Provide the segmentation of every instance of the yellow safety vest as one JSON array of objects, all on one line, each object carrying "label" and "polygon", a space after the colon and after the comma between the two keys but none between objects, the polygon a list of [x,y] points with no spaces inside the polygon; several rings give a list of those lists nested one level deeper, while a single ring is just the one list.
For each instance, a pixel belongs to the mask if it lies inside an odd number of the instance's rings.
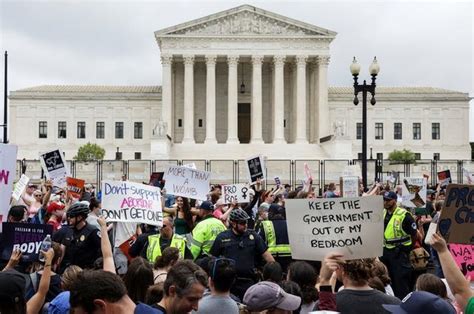
[{"label": "yellow safety vest", "polygon": [[274,228],[273,222],[271,221],[266,220],[261,222],[263,228],[265,233],[265,238],[268,246],[268,250],[273,256],[282,257],[290,257],[291,255],[291,248],[289,244],[276,244],[276,234]]},{"label": "yellow safety vest", "polygon": [[218,219],[210,216],[199,222],[193,230],[191,243],[190,250],[195,260],[202,255],[209,255],[210,250],[217,236],[222,232],[227,230],[226,226]]},{"label": "yellow safety vest", "polygon": [[[384,232],[384,246],[388,249],[392,249],[400,245],[407,246],[411,246],[412,244],[411,236],[404,231],[402,227],[402,224],[405,217],[409,213],[404,209],[397,207],[394,212]],[[384,209],[384,221],[386,214],[386,209]]]},{"label": "yellow safety vest", "polygon": [[[150,262],[154,263],[157,257],[162,255],[161,251],[160,242],[160,234],[156,234],[148,236],[147,258]],[[186,245],[186,239],[180,235],[174,234],[170,243],[170,247],[174,247],[179,249],[181,259],[184,258],[185,251]]]}]

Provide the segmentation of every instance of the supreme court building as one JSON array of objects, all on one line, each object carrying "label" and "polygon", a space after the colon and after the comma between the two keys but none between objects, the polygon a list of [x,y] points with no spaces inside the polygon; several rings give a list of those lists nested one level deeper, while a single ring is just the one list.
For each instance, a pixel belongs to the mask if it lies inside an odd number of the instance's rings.
[{"label": "supreme court building", "polygon": [[[106,159],[113,159],[117,150],[123,153],[123,159],[243,159],[260,153],[271,159],[356,159],[361,149],[362,115],[360,106],[353,106],[353,87],[328,87],[327,75],[330,64],[330,44],[336,37],[336,32],[247,5],[242,6],[157,31],[154,35],[161,53],[162,69],[162,86],[36,86],[10,92],[11,131],[10,142],[19,145],[18,158],[37,159],[39,151],[60,147],[65,151],[67,159],[72,159],[79,146],[88,142],[97,143],[106,149]],[[393,149],[410,149],[424,159],[470,159],[469,134],[469,97],[467,93],[428,87],[377,87],[377,105],[368,109],[368,144],[379,157],[386,158]]]}]

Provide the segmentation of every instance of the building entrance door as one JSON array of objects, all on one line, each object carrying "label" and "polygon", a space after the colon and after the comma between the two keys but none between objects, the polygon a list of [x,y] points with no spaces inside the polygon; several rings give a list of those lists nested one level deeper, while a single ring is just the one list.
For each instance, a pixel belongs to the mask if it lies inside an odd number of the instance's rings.
[{"label": "building entrance door", "polygon": [[251,134],[251,112],[250,103],[239,103],[238,106],[238,136],[240,143],[248,143],[250,142]]}]

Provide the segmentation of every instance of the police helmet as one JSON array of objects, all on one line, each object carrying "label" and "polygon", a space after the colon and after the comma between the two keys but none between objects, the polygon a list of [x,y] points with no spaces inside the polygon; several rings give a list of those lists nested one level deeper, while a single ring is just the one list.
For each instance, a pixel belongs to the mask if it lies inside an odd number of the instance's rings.
[{"label": "police helmet", "polygon": [[250,219],[249,215],[243,210],[239,208],[236,208],[235,210],[234,208],[230,214],[229,219],[232,221],[245,221]]},{"label": "police helmet", "polygon": [[89,211],[89,206],[86,204],[81,202],[77,202],[71,206],[67,212],[67,217],[69,218],[73,218],[78,216],[82,216],[86,217],[88,215]]}]

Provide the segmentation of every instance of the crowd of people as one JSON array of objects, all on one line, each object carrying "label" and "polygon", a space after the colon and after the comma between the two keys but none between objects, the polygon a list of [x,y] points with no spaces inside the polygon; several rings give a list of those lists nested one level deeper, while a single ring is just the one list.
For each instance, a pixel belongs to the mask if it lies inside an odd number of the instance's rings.
[{"label": "crowd of people", "polygon": [[[30,182],[18,202],[12,202],[7,221],[51,225],[53,229],[51,249],[40,252],[43,261],[24,262],[20,250],[12,250],[10,259],[2,261],[0,276],[0,313],[253,313],[310,313],[314,311],[334,311],[342,313],[428,313],[433,314],[474,313],[474,295],[469,278],[465,278],[450,254],[446,241],[436,233],[425,243],[428,225],[438,218],[443,205],[444,191],[438,186],[428,190],[428,198],[424,209],[413,210],[400,207],[400,193],[397,188],[377,183],[368,189],[360,188],[360,195],[382,195],[384,202],[384,254],[378,258],[350,260],[335,252],[327,254],[323,261],[293,260],[286,221],[285,199],[318,198],[318,194],[309,184],[293,189],[288,185],[265,189],[260,181],[251,186],[251,202],[243,204],[222,202],[220,185],[211,186],[207,201],[200,202],[180,196],[167,195],[163,189],[163,222],[161,227],[146,224],[108,223],[101,215],[100,194],[87,184],[80,199],[72,199],[64,190],[54,187],[49,180],[37,185]],[[321,197],[339,197],[335,184],[330,184]],[[132,238],[124,240],[120,235],[132,233]],[[1,240],[0,251],[9,250]]]}]

